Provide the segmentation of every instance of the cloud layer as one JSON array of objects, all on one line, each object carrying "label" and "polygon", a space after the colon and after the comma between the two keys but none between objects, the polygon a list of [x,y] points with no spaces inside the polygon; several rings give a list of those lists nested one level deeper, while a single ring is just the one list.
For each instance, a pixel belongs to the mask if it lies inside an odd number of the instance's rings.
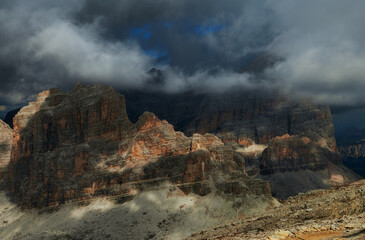
[{"label": "cloud layer", "polygon": [[[50,87],[70,88],[77,81],[92,83],[107,83],[119,88],[140,88],[146,85],[147,73],[153,66],[164,70],[167,82],[160,87],[168,91],[180,91],[189,88],[203,89],[207,91],[222,91],[238,86],[249,88],[278,88],[292,96],[311,99],[321,103],[336,105],[363,105],[365,101],[363,94],[365,87],[365,29],[361,26],[365,20],[363,12],[365,2],[360,0],[348,1],[343,0],[303,1],[280,0],[276,1],[232,0],[225,1],[211,0],[190,1],[176,0],[112,0],[108,1],[92,0],[72,0],[60,1],[32,0],[6,0],[0,2],[0,105],[15,105],[29,100],[35,93]],[[266,81],[252,81],[253,76],[246,74],[239,74],[235,71],[256,56],[268,52],[286,59],[259,76]]]},{"label": "cloud layer", "polygon": [[285,57],[286,61],[269,71],[269,76],[273,76],[277,79],[281,79],[287,91],[303,97],[311,98],[321,102],[337,105],[348,105],[365,103],[365,98],[361,95],[365,88],[365,29],[361,27],[365,17],[361,10],[365,7],[365,1],[345,1],[335,0],[333,1],[309,1],[303,2],[279,1],[281,5],[272,3],[271,7],[278,17],[278,22],[285,30],[270,44],[269,49],[273,52]]}]

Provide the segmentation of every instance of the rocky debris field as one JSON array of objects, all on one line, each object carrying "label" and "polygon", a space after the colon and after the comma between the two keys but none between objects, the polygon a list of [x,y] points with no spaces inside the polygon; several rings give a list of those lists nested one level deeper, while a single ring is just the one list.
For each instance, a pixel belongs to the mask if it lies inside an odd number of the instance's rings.
[{"label": "rocky debris field", "polygon": [[49,208],[26,210],[21,211],[15,204],[10,203],[4,192],[0,192],[0,239],[9,239],[13,240],[24,239],[56,239],[60,240],[89,239],[224,239],[289,239],[293,240],[340,239],[365,239],[365,181],[363,180],[349,186],[324,190],[315,190],[292,197],[280,203],[251,196],[244,199],[233,199],[229,200],[212,194],[203,197],[193,194],[185,195],[181,190],[169,184],[165,184],[162,188],[144,192],[134,199],[122,204],[116,203],[113,198],[97,198],[86,202],[70,203],[54,208]]},{"label": "rocky debris field", "polygon": [[13,240],[37,240],[41,239],[54,240],[96,240],[113,239],[117,240],[124,239],[184,239],[194,232],[212,226],[226,222],[233,221],[244,215],[251,216],[258,215],[275,206],[279,203],[270,198],[264,199],[253,196],[248,196],[243,199],[228,199],[212,194],[202,197],[195,194],[185,194],[175,186],[165,183],[162,187],[143,192],[134,199],[119,205],[112,197],[93,199],[86,202],[75,202],[62,205],[58,207],[26,210],[21,210],[6,197],[5,192],[0,192],[0,239]]},{"label": "rocky debris field", "polygon": [[326,190],[316,190],[301,194],[283,201],[281,206],[274,209],[261,216],[253,218],[247,218],[243,220],[217,226],[192,234],[189,239],[292,239],[365,239],[365,181],[363,180],[346,187],[334,188]]}]

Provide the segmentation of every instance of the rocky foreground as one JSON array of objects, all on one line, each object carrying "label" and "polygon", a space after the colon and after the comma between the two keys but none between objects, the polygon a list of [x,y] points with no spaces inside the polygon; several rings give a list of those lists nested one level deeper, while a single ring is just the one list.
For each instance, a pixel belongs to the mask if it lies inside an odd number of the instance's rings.
[{"label": "rocky foreground", "polygon": [[143,192],[132,200],[121,204],[113,197],[97,197],[85,202],[69,203],[53,208],[22,210],[8,200],[4,192],[0,192],[0,239],[19,240],[36,240],[40,239],[55,240],[75,240],[134,239],[184,239],[194,232],[208,227],[227,222],[235,221],[243,216],[253,216],[259,214],[263,214],[266,210],[278,205],[279,203],[272,199],[259,197],[251,195],[244,198],[236,198],[228,199],[211,193],[203,197],[195,194],[186,194],[176,187],[167,182],[159,186]]},{"label": "rocky foreground", "polygon": [[188,239],[299,239],[365,239],[365,180],[354,183],[346,187],[334,188],[326,190],[315,190],[292,197],[282,202],[282,205],[270,211],[263,215],[214,227],[191,235]]},{"label": "rocky foreground", "polygon": [[292,197],[280,203],[251,196],[240,202],[232,201],[210,194],[203,197],[193,194],[186,195],[179,189],[167,183],[161,187],[145,191],[131,201],[121,204],[116,203],[114,198],[97,198],[81,204],[69,203],[53,209],[47,208],[40,210],[21,210],[9,201],[4,192],[0,192],[0,239],[56,239],[60,240],[87,239],[231,239],[291,239],[295,240],[310,239],[365,239],[365,180],[346,187],[334,188],[326,190],[315,190]]}]

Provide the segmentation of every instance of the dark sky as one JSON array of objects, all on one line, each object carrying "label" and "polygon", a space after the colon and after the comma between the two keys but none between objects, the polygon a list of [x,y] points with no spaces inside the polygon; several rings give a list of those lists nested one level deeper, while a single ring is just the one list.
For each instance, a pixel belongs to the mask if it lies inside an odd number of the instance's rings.
[{"label": "dark sky", "polygon": [[335,127],[335,130],[336,134],[340,134],[348,128],[350,127],[354,127],[361,128],[359,129],[365,128],[365,107],[360,107],[358,108],[348,109],[344,109],[340,111],[331,111],[335,113],[336,114],[332,114]]},{"label": "dark sky", "polygon": [[164,91],[180,91],[189,88],[204,89],[208,91],[223,91],[234,86],[253,87],[248,74],[237,74],[235,70],[245,64],[254,56],[268,52],[284,58],[283,62],[266,71],[264,77],[272,81],[259,81],[263,88],[278,88],[287,94],[297,98],[306,98],[316,102],[349,109],[365,105],[365,29],[362,25],[365,21],[365,0],[309,0],[303,1],[281,0],[227,0],[223,1],[217,0],[73,0],[54,1],[42,0],[1,0],[0,8],[0,115],[8,110],[31,100],[39,91],[53,87],[69,89],[77,82],[108,84],[120,88],[140,88],[145,86],[148,70],[157,67],[164,70],[167,80],[161,87]]}]

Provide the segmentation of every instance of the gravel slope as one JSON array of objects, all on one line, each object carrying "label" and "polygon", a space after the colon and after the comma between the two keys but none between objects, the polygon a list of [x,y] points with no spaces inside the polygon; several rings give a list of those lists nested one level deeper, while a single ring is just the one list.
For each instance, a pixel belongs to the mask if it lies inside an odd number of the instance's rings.
[{"label": "gravel slope", "polygon": [[176,188],[166,184],[163,188],[143,193],[133,200],[122,204],[115,204],[112,199],[101,198],[95,199],[87,204],[73,203],[66,204],[55,210],[32,210],[20,211],[15,205],[10,203],[4,192],[0,192],[0,239],[129,239],[182,239],[187,237],[192,233],[211,226],[231,221],[236,221],[244,216],[252,216],[263,212],[278,204],[275,200],[267,199],[252,198],[227,200],[212,194],[202,197],[195,195],[186,195]]}]

